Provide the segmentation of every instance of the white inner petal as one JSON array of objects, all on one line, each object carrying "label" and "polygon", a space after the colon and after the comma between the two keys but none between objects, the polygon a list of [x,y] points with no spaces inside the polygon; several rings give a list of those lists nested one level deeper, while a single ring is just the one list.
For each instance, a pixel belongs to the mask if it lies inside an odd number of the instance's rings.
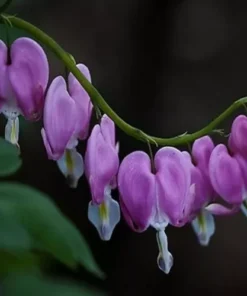
[{"label": "white inner petal", "polygon": [[152,217],[150,220],[150,225],[158,231],[163,230],[166,228],[169,223],[169,219],[167,215],[160,209],[159,200],[159,198],[156,187],[157,185],[155,187],[155,193],[156,201],[155,206],[153,210]]},{"label": "white inner petal", "polygon": [[78,142],[77,138],[73,135],[69,141],[66,148],[70,150],[75,148],[78,144]]},{"label": "white inner petal", "polygon": [[77,152],[76,148],[69,150],[68,148],[63,155],[57,162],[59,169],[68,181],[68,185],[72,188],[76,188],[79,180],[83,174],[84,172],[84,164],[82,156]]},{"label": "white inner petal", "polygon": [[105,195],[104,202],[103,202],[99,205],[94,204],[92,201],[89,203],[88,212],[88,216],[89,220],[95,227],[96,228],[101,239],[106,241],[110,240],[110,239],[115,228],[118,223],[119,223],[120,219],[120,208],[118,202],[112,199],[111,194],[110,188],[108,185],[105,189]]},{"label": "white inner petal", "polygon": [[13,120],[21,114],[21,110],[14,104],[10,103],[12,102],[6,102],[8,103],[4,103],[1,109],[1,111],[5,116],[5,117],[9,119],[13,119]]},{"label": "white inner petal", "polygon": [[193,220],[191,224],[194,231],[198,239],[199,243],[203,246],[208,246],[209,243],[212,236],[215,232],[215,224],[213,215],[208,211],[206,210],[202,210],[200,214]]},{"label": "white inner petal", "polygon": [[5,139],[9,142],[15,145],[20,146],[18,145],[19,135],[19,118],[17,117],[13,118],[8,118],[5,128]]},{"label": "white inner petal", "polygon": [[167,274],[169,273],[173,265],[173,257],[171,253],[169,252],[168,247],[168,240],[166,234],[164,230],[162,230],[157,232],[156,236],[159,249],[159,254],[157,260],[158,267],[164,272]]}]

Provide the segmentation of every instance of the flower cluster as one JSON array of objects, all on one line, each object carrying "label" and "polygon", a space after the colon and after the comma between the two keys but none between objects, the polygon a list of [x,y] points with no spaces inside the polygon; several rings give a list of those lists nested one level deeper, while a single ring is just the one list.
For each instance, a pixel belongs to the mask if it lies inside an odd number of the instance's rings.
[{"label": "flower cluster", "polygon": [[[150,156],[142,151],[136,151],[126,156],[120,164],[118,153],[119,146],[115,138],[115,124],[107,115],[103,115],[99,123],[94,126],[89,137],[91,116],[93,107],[89,96],[71,72],[65,80],[62,76],[56,77],[48,86],[49,70],[47,58],[41,46],[29,38],[19,38],[9,48],[0,40],[0,109],[7,119],[5,139],[18,146],[19,128],[18,116],[22,115],[28,120],[35,121],[43,117],[43,127],[41,133],[48,158],[55,161],[72,188],[76,188],[79,180],[84,171],[90,187],[92,198],[88,207],[88,218],[97,230],[102,240],[109,240],[115,227],[120,220],[120,208],[124,218],[133,231],[142,232],[151,226],[156,230],[159,253],[157,261],[160,269],[168,274],[173,264],[173,258],[168,249],[168,241],[165,231],[167,226],[181,227],[190,223],[200,244],[204,246],[208,245],[211,237],[215,231],[214,215],[229,215],[235,213],[240,209],[247,215],[247,143],[245,139],[247,132],[247,116],[239,115],[233,122],[227,145],[220,144],[216,146],[208,135],[193,142],[191,153],[172,147],[164,147],[158,150],[154,157]],[[79,140],[85,140],[88,138],[85,156],[85,167],[82,155],[78,153],[76,149]],[[76,66],[91,83],[91,77],[88,68],[81,63]],[[118,202],[112,198],[111,193],[113,189],[118,189],[120,206]]]}]

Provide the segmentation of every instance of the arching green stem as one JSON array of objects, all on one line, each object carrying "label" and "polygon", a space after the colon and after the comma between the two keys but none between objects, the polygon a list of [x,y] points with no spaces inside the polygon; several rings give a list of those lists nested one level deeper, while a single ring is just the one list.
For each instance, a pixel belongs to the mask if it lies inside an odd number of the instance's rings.
[{"label": "arching green stem", "polygon": [[1,18],[3,22],[13,24],[11,25],[25,31],[32,35],[36,40],[42,43],[56,55],[60,59],[70,72],[72,72],[77,79],[87,92],[91,99],[93,104],[99,108],[111,118],[120,129],[130,136],[134,137],[138,140],[152,144],[163,146],[178,146],[187,144],[205,135],[212,133],[219,125],[223,121],[237,109],[247,103],[247,96],[236,101],[216,118],[203,128],[191,134],[187,133],[170,138],[162,138],[151,136],[139,129],[132,126],[126,122],[119,116],[114,111],[107,103],[98,91],[84,76],[75,65],[70,56],[66,51],[49,36],[38,28],[31,24],[17,17],[5,14],[1,14]]}]

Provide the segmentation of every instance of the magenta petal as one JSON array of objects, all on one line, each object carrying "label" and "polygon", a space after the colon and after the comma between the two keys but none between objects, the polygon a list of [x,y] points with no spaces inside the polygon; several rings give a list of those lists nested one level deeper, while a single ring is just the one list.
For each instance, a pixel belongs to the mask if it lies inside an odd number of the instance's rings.
[{"label": "magenta petal", "polygon": [[119,164],[119,160],[118,155],[114,147],[107,143],[102,135],[100,126],[96,125],[93,129],[91,134],[88,140],[86,152],[85,157],[85,172],[90,185],[93,201],[94,203],[99,204],[104,201],[104,195],[106,187],[110,185],[113,179],[116,175],[118,171]]},{"label": "magenta petal", "polygon": [[11,45],[11,65],[9,65],[9,78],[13,89],[15,93],[18,104],[21,109],[24,116],[30,120],[36,120],[40,119],[43,110],[45,90],[47,86],[49,74],[49,68],[47,58],[45,52],[39,44],[33,40],[28,38],[19,38]]},{"label": "magenta petal", "polygon": [[211,184],[209,176],[209,162],[211,154],[215,146],[212,140],[209,136],[204,136],[204,137],[197,139],[194,143],[192,149],[192,156],[197,168],[200,169],[203,179],[204,185],[204,194],[205,202],[208,201],[208,202],[214,200],[217,194],[215,192]]},{"label": "magenta petal", "polygon": [[230,215],[234,214],[239,211],[241,204],[237,205],[234,205],[230,207],[229,208],[223,205],[215,203],[208,205],[205,209],[211,213],[211,214],[216,215]]},{"label": "magenta petal", "polygon": [[246,157],[247,155],[247,143],[246,139],[247,135],[247,117],[243,115],[240,115],[234,119],[231,129],[231,132],[228,143],[230,150],[235,153],[239,153]]},{"label": "magenta petal", "polygon": [[209,173],[211,182],[215,190],[224,200],[230,204],[240,204],[243,198],[244,187],[244,183],[240,167],[236,159],[230,156],[226,147],[222,144],[218,144],[214,149],[211,155],[209,165]]},{"label": "magenta petal", "polygon": [[116,147],[115,140],[115,125],[113,121],[105,114],[104,114],[101,120],[101,131],[104,138],[106,142],[113,146],[114,147]]},{"label": "magenta petal", "polygon": [[0,83],[0,104],[2,104],[6,98],[8,91],[8,84],[7,86],[8,81],[7,64],[7,48],[4,42],[0,40],[0,78],[1,76]]},{"label": "magenta petal", "polygon": [[44,110],[44,128],[45,132],[42,132],[43,137],[47,152],[52,159],[57,160],[62,156],[65,150],[68,143],[74,134],[77,116],[76,107],[74,100],[70,97],[66,89],[66,84],[64,78],[60,76],[55,78],[51,84],[47,93]]},{"label": "magenta petal", "polygon": [[187,203],[191,201],[190,190],[191,182],[190,169],[188,165],[188,161],[185,157],[184,154],[177,149],[172,147],[164,147],[157,152],[154,160],[157,172],[156,174],[157,188],[157,195],[159,199],[159,210],[163,215],[167,215],[169,219],[170,224],[173,224],[174,226],[178,226],[184,218],[184,211],[186,207],[188,207]]},{"label": "magenta petal", "polygon": [[204,136],[204,137],[197,139],[194,143],[192,148],[192,152],[193,158],[196,163],[196,165],[207,177],[208,175],[208,170],[209,160],[212,152],[215,146],[212,140],[209,136]]},{"label": "magenta petal", "polygon": [[118,180],[118,186],[120,194],[120,203],[122,211],[126,221],[133,230],[140,232],[146,230],[150,223],[156,202],[155,189],[155,176],[151,172],[151,165],[149,156],[145,153],[140,151],[137,151],[130,154],[124,158],[121,164],[119,169]]},{"label": "magenta petal", "polygon": [[41,134],[45,148],[47,152],[47,155],[49,159],[56,159],[58,157],[60,157],[55,155],[57,154],[53,154],[53,152],[50,146],[49,142],[47,138],[46,133],[44,128],[41,129]]},{"label": "magenta petal", "polygon": [[191,179],[191,184],[195,184],[195,197],[193,205],[191,214],[195,214],[203,208],[210,200],[211,195],[212,187],[209,183],[206,176],[202,173],[200,169],[191,162],[191,158],[189,153],[184,151],[183,153],[186,158],[187,158],[188,162],[188,166],[190,167]]},{"label": "magenta petal", "polygon": [[[68,78],[68,84],[69,92],[71,96],[75,101],[77,106],[78,115],[78,120],[77,125],[76,132],[79,138],[79,139],[84,140],[83,139],[87,138],[90,122],[92,111],[92,104],[89,95],[74,76],[71,72]],[[85,65],[81,64],[76,65],[78,68],[91,83],[91,77],[88,69]]]},{"label": "magenta petal", "polygon": [[247,159],[241,155],[239,154],[235,154],[234,157],[238,163],[241,170],[242,175],[245,187],[246,190],[247,188]]}]

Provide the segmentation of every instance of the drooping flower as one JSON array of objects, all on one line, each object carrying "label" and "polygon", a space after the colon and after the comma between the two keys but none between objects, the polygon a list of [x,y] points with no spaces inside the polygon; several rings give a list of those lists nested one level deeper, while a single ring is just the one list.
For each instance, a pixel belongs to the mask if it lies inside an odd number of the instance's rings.
[{"label": "drooping flower", "polygon": [[[234,155],[235,159],[238,161],[243,177],[245,186],[245,190],[247,190],[247,143],[246,139],[247,135],[247,117],[244,115],[239,115],[234,120],[231,128],[231,132],[229,138],[228,144],[230,152]],[[243,202],[241,206],[241,209],[245,216],[247,216],[247,195],[245,191],[244,193]]]},{"label": "drooping flower", "polygon": [[[234,211],[241,205],[242,201],[246,199],[246,186],[243,171],[241,167],[240,163],[244,163],[244,159],[239,155],[231,155],[225,145],[219,143],[214,149],[211,155],[209,163],[209,173],[210,179],[214,189],[223,200],[234,207],[232,211]],[[216,207],[216,211],[218,209],[224,211],[223,208]],[[209,208],[213,209],[212,204]]]},{"label": "drooping flower", "polygon": [[232,124],[231,131],[228,142],[228,144],[230,151],[234,154],[239,154],[246,158],[247,158],[247,143],[246,139],[247,135],[247,117],[244,115],[240,115],[235,118],[235,119]]},{"label": "drooping flower", "polygon": [[211,237],[215,231],[215,224],[213,215],[206,208],[210,202],[215,201],[216,194],[211,184],[209,176],[209,160],[212,152],[214,148],[214,144],[212,140],[209,136],[204,136],[204,137],[197,139],[194,143],[192,147],[192,155],[186,152],[183,152],[188,160],[188,164],[191,170],[191,183],[195,185],[195,199],[192,210],[191,214],[196,216],[191,223],[192,227],[194,231],[197,236],[199,243],[204,246],[208,245]]},{"label": "drooping flower", "polygon": [[168,274],[173,264],[173,258],[171,254],[168,250],[168,242],[165,230],[168,224],[179,227],[190,221],[190,215],[194,200],[194,185],[191,185],[191,178],[190,169],[184,154],[175,148],[170,147],[166,147],[159,150],[155,155],[154,162],[155,172],[152,172],[151,160],[147,154],[141,151],[134,152],[125,157],[120,166],[118,177],[118,184],[120,195],[120,203],[123,214],[127,223],[134,231],[143,232],[150,226],[156,229],[157,233],[157,239],[159,250],[159,254],[157,261],[159,268]]},{"label": "drooping flower", "polygon": [[116,178],[119,166],[118,145],[115,141],[115,126],[113,121],[106,115],[104,115],[101,120],[100,124],[95,125],[89,138],[87,143],[87,147],[85,157],[85,173],[88,180],[92,196],[92,201],[90,201],[88,209],[88,217],[90,221],[96,228],[102,240],[109,240],[116,225],[120,220],[120,209],[118,204],[111,196],[111,190],[116,188]]},{"label": "drooping flower", "polygon": [[48,81],[49,73],[49,68],[46,55],[41,46],[33,40],[29,38],[18,38],[13,43],[9,49],[3,42],[0,39],[0,103],[1,111],[8,120],[5,129],[5,138],[12,143],[18,145],[19,129],[19,121],[18,116],[23,115],[27,120],[34,121],[39,120],[43,112],[44,96]]},{"label": "drooping flower", "polygon": [[[77,152],[76,147],[78,143],[78,139],[86,139],[92,111],[92,105],[89,96],[79,83],[74,76],[70,72],[68,79],[68,85],[63,77],[59,76],[53,80],[47,92],[44,110],[44,127],[41,132],[46,150],[49,158],[56,161],[60,170],[67,179],[70,186],[74,188],[77,187],[78,180],[83,175],[84,167],[82,156]],[[91,81],[89,72],[86,66],[79,64],[77,66],[84,75]]]}]

